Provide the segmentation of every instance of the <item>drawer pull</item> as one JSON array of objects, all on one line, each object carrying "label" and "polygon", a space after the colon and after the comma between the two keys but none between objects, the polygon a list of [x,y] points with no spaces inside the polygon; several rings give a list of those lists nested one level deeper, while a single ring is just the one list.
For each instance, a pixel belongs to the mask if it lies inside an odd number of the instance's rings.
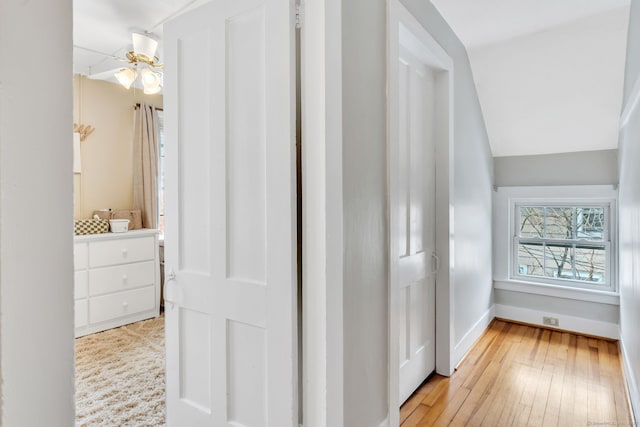
[{"label": "drawer pull", "polygon": [[126,249],[122,249],[122,254],[123,258],[126,258],[128,254],[128,250]]},{"label": "drawer pull", "polygon": [[123,274],[122,277],[122,282],[123,284],[127,284],[128,278],[126,274]]},{"label": "drawer pull", "polygon": [[124,311],[127,311],[128,307],[128,302],[124,301],[126,302],[123,302],[122,306],[123,306]]}]

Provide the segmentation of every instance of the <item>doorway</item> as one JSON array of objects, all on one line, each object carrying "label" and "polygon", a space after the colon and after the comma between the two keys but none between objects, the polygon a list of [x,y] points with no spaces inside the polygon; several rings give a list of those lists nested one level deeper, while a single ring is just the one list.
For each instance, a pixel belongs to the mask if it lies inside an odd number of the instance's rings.
[{"label": "doorway", "polygon": [[453,177],[452,173],[453,147],[452,119],[453,115],[453,62],[447,54],[410,12],[396,0],[389,5],[388,66],[388,179],[390,232],[389,237],[389,390],[390,426],[397,426],[399,407],[433,371],[449,376],[452,372],[451,359],[452,309],[450,305],[453,275],[451,265],[453,227],[451,221],[450,202],[453,198]]}]

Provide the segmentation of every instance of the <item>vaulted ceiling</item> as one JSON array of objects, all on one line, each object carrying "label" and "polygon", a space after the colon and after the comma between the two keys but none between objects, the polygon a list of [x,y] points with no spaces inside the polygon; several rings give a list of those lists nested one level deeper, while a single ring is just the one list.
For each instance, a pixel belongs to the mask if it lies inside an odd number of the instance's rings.
[{"label": "vaulted ceiling", "polygon": [[494,157],[601,150],[618,148],[618,122],[621,111],[629,0],[431,0],[467,48],[469,58]]}]

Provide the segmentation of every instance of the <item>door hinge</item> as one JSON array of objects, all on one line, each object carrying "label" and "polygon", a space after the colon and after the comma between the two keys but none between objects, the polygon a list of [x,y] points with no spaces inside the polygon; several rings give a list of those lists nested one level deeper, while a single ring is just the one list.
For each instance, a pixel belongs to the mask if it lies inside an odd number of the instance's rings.
[{"label": "door hinge", "polygon": [[295,28],[299,30],[302,26],[302,16],[301,18],[302,11],[302,5],[298,2],[295,6]]}]

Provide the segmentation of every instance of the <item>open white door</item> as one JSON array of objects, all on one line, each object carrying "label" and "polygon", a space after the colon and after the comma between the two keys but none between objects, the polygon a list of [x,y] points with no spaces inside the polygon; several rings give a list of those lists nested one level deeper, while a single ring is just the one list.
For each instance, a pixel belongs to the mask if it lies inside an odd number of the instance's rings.
[{"label": "open white door", "polygon": [[215,0],[164,25],[166,69],[165,73],[166,189],[165,277],[167,378],[167,426],[172,427],[197,426],[260,426],[285,427],[298,425],[297,403],[295,154],[294,7],[290,0]]}]

